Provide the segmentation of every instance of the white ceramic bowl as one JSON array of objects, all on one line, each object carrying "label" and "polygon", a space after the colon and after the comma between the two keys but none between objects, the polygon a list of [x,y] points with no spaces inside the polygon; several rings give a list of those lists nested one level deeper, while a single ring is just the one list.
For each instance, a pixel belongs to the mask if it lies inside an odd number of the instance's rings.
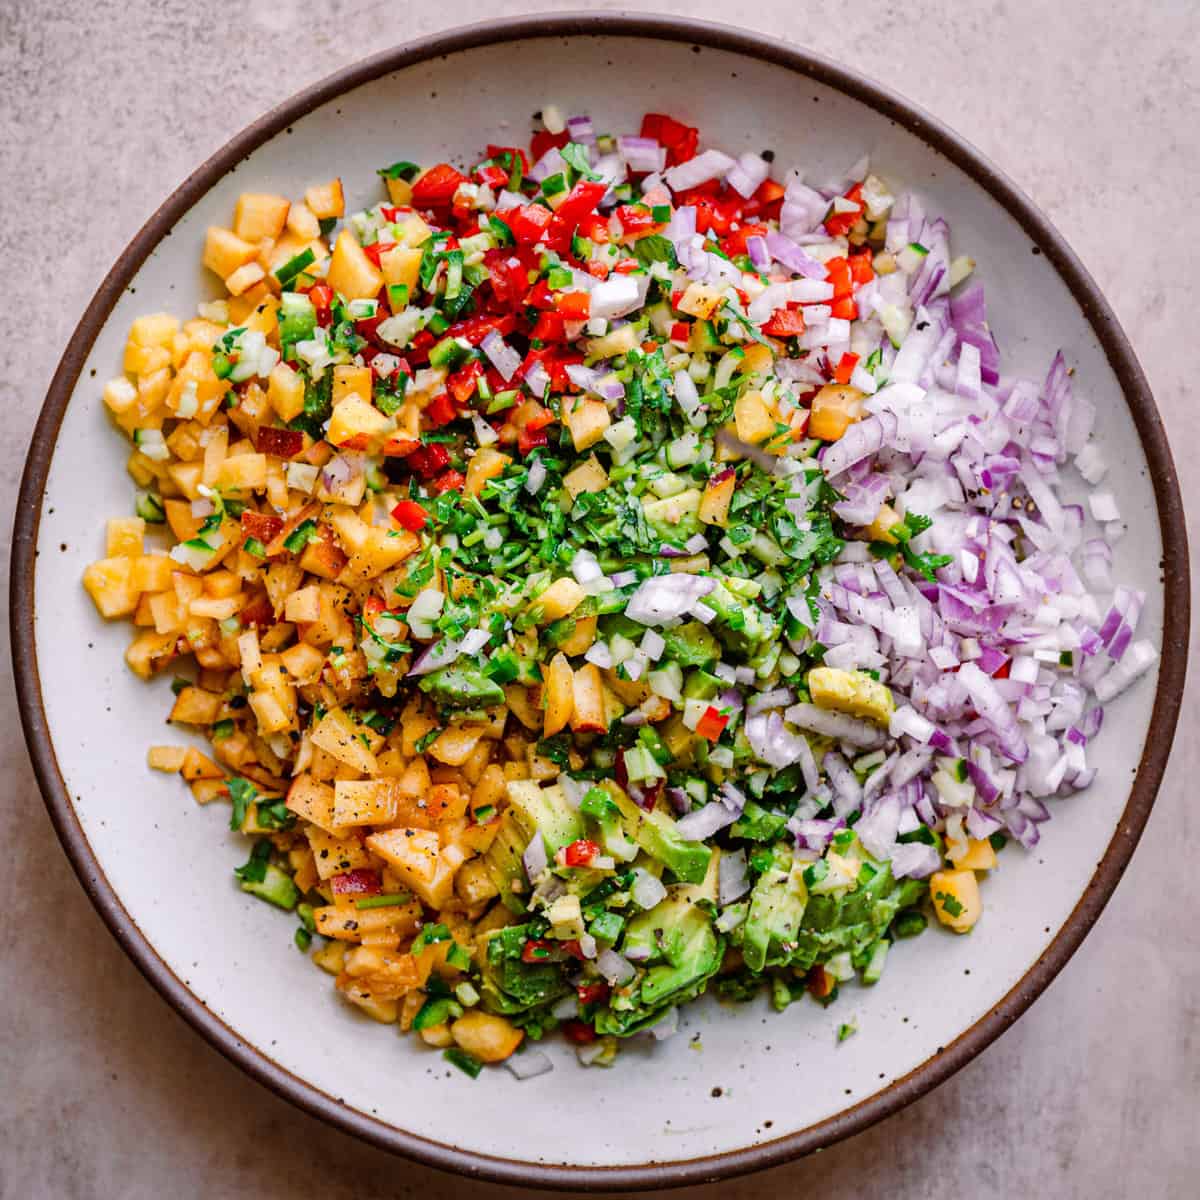
[{"label": "white ceramic bowl", "polygon": [[[1161,425],[1139,368],[1109,309],[1056,231],[968,145],[913,107],[840,67],[741,33],[668,19],[591,16],[505,21],[437,37],[351,68],[275,109],[206,164],[152,218],[107,278],[66,351],[34,439],[18,511],[13,568],[14,645],[26,730],[46,798],[73,865],[112,929],[150,980],[216,1046],[262,1081],[315,1113],[382,1145],[448,1168],[522,1184],[617,1188],[696,1181],[768,1165],[832,1142],[893,1110],[953,1072],[1009,1025],[1062,965],[1098,914],[1132,852],[1160,779],[1180,700],[1187,633],[1186,547],[1178,490]],[[987,913],[970,939],[934,933],[896,948],[880,987],[850,987],[831,1011],[805,1002],[773,1016],[764,1002],[729,1009],[707,1000],[686,1012],[683,1035],[663,1044],[630,1046],[611,1070],[582,1070],[564,1044],[550,1048],[558,1070],[528,1083],[496,1071],[473,1083],[423,1048],[353,1014],[290,942],[294,922],[238,891],[230,874],[245,844],[228,830],[225,811],[199,809],[179,781],[146,770],[145,747],[162,739],[169,681],[142,684],[122,664],[129,627],[99,620],[78,582],[85,564],[102,553],[104,516],[128,512],[133,490],[123,468],[125,444],[106,419],[100,386],[118,370],[124,333],[135,314],[164,308],[187,314],[208,288],[198,263],[204,227],[228,221],[236,194],[248,186],[295,195],[319,177],[343,176],[351,210],[379,198],[375,168],[396,158],[469,160],[485,143],[527,138],[531,113],[549,101],[597,116],[606,128],[633,129],[644,110],[668,111],[700,126],[707,140],[729,151],[774,149],[781,164],[802,164],[818,179],[835,175],[865,151],[884,174],[917,189],[951,224],[956,247],[978,259],[1005,367],[1040,375],[1059,346],[1077,368],[1076,385],[1098,401],[1098,429],[1129,533],[1116,547],[1116,576],[1148,591],[1143,633],[1165,649],[1162,667],[1113,705],[1098,749],[1099,781],[1085,794],[1058,805],[1035,854],[1012,849],[985,888]],[[835,1026],[853,1015],[860,1034],[838,1047]]]}]

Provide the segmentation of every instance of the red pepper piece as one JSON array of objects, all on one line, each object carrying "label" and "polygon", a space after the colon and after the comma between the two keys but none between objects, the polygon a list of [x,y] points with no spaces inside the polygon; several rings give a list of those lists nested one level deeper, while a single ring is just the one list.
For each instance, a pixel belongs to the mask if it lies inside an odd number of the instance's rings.
[{"label": "red pepper piece", "polygon": [[552,148],[561,148],[566,145],[570,138],[569,132],[564,129],[561,133],[553,134],[544,130],[534,133],[531,140],[530,156],[535,163],[540,159]]},{"label": "red pepper piece", "polygon": [[581,1020],[571,1019],[562,1022],[560,1028],[565,1038],[575,1044],[589,1044],[596,1041],[597,1035],[592,1026]]},{"label": "red pepper piece", "polygon": [[785,308],[775,310],[769,319],[762,327],[763,332],[769,336],[784,338],[798,336],[805,331],[805,323],[803,311],[798,308]]},{"label": "red pepper piece", "polygon": [[521,244],[531,244],[537,241],[551,221],[554,214],[550,209],[538,204],[528,204],[523,207],[506,210],[505,217],[515,239]]},{"label": "red pepper piece", "polygon": [[728,715],[722,715],[714,706],[709,706],[701,717],[697,724],[695,732],[711,742],[717,742],[729,721]]},{"label": "red pepper piece", "polygon": [[382,268],[381,260],[383,253],[394,248],[397,243],[391,242],[383,242],[377,241],[371,244],[363,246],[364,252],[377,268]]},{"label": "red pepper piece", "polygon": [[554,298],[557,311],[562,317],[568,320],[587,320],[590,314],[590,296],[586,291],[558,292]]},{"label": "red pepper piece", "polygon": [[568,867],[579,867],[589,865],[600,853],[600,846],[596,843],[587,839],[579,839],[564,848],[564,864]]},{"label": "red pepper piece", "polygon": [[654,138],[667,149],[667,165],[672,166],[685,162],[695,156],[698,145],[698,129],[684,124],[664,114],[646,113],[641,124],[640,136]]},{"label": "red pepper piece", "polygon": [[551,961],[554,954],[554,949],[550,943],[543,939],[528,939],[522,947],[521,957],[522,963],[533,964]]},{"label": "red pepper piece", "polygon": [[413,500],[406,499],[400,501],[391,511],[391,515],[403,528],[412,532],[419,532],[425,528],[429,522],[429,515],[422,505]]},{"label": "red pepper piece", "polygon": [[423,480],[429,480],[450,465],[450,453],[443,444],[419,445],[407,454],[407,461],[412,470]]},{"label": "red pepper piece", "polygon": [[435,428],[444,426],[455,420],[458,414],[451,397],[445,392],[441,392],[432,399],[424,410],[426,417]]},{"label": "red pepper piece", "polygon": [[840,384],[848,385],[859,360],[859,355],[848,352],[843,354],[834,371],[834,381]]},{"label": "red pepper piece", "polygon": [[608,985],[600,980],[592,983],[579,985],[576,989],[577,997],[580,1003],[584,1005],[603,1002],[607,997],[609,993]]},{"label": "red pepper piece", "polygon": [[429,490],[436,496],[452,490],[461,490],[465,483],[465,476],[454,468],[447,471],[429,485]]},{"label": "red pepper piece", "polygon": [[832,236],[843,236],[849,233],[862,215],[863,211],[862,196],[862,184],[855,184],[845,195],[845,199],[851,202],[857,207],[852,211],[831,213],[826,219],[824,223],[827,232]]},{"label": "red pepper piece", "polygon": [[466,177],[449,164],[439,163],[432,167],[413,183],[412,198],[414,206],[421,207],[448,206],[459,186],[466,181]]}]

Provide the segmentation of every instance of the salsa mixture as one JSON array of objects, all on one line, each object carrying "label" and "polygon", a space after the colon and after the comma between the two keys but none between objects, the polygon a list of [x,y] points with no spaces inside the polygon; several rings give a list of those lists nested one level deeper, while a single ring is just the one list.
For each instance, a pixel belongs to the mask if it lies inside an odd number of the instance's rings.
[{"label": "salsa mixture", "polygon": [[[243,891],[295,915],[295,939],[351,1006],[416,1035],[470,1075],[503,1060],[522,1079],[552,1068],[531,1043],[559,1030],[586,1064],[609,1065],[624,1037],[675,1033],[680,1006],[708,990],[730,1000],[832,1001],[844,983],[876,984],[896,941],[935,925],[965,935],[984,911],[981,884],[1007,841],[1033,846],[1054,802],[1092,782],[1088,753],[1108,702],[1156,662],[1154,646],[1135,637],[1144,595],[1111,581],[1111,545],[1124,528],[1091,432],[1093,413],[1060,353],[1041,382],[1003,375],[971,259],[951,254],[948,225],[861,162],[827,185],[777,168],[772,152],[702,150],[698,130],[668,115],[647,113],[636,136],[613,136],[547,107],[529,146],[490,146],[470,168],[399,161],[382,167],[378,202],[347,214],[341,179],[310,187],[302,198],[243,193],[228,228],[209,228],[202,257],[223,291],[184,323],[163,312],[138,318],[104,402],[131,444],[137,515],[109,520],[107,554],[83,579],[101,614],[136,625],[125,660],[138,675],[174,674],[172,722],[211,744],[152,747],[150,766],[182,774],[198,802],[224,801],[251,848],[234,875]],[[1069,463],[1092,485],[1085,508],[1060,498],[1060,477]]]}]

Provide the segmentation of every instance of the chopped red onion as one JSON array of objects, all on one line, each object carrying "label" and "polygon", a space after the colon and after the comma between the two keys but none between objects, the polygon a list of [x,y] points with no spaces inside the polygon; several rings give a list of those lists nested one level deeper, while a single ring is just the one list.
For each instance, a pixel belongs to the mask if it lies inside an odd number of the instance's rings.
[{"label": "chopped red onion", "polygon": [[494,330],[490,330],[479,345],[491,363],[506,381],[510,381],[520,368],[522,363],[521,356],[504,341],[503,337]]},{"label": "chopped red onion", "polygon": [[[553,1070],[553,1064],[548,1055],[539,1050],[525,1049],[522,1053],[511,1055],[505,1062],[505,1066],[517,1079],[522,1081],[542,1075]],[[574,996],[568,997],[574,1003]],[[569,1016],[575,1016],[573,1009]]]},{"label": "chopped red onion", "polygon": [[639,174],[662,171],[666,164],[666,151],[656,139],[643,137],[622,135],[617,138],[618,153],[630,170]]},{"label": "chopped red onion", "polygon": [[721,906],[731,904],[750,891],[750,884],[746,856],[743,848],[736,851],[726,851],[721,854],[718,865],[718,901]]},{"label": "chopped red onion", "polygon": [[710,149],[699,154],[688,161],[670,168],[664,172],[664,180],[672,190],[677,192],[687,190],[722,176],[734,165],[734,160],[722,152]]},{"label": "chopped red onion", "polygon": [[596,965],[601,974],[611,986],[620,986],[632,980],[636,973],[636,969],[630,961],[612,949],[606,949],[599,952],[596,961]]},{"label": "chopped red onion", "polygon": [[697,842],[706,840],[722,829],[734,823],[738,815],[720,802],[711,802],[701,807],[693,810],[677,821],[677,833],[683,840]]},{"label": "chopped red onion", "polygon": [[745,199],[749,199],[768,177],[770,168],[766,160],[757,154],[746,152],[739,156],[738,160],[727,172],[725,178],[727,184]]},{"label": "chopped red onion", "polygon": [[667,895],[667,890],[658,877],[641,868],[637,868],[634,881],[630,893],[634,903],[644,910],[650,910],[657,906]]},{"label": "chopped red onion", "polygon": [[547,850],[541,831],[537,830],[534,834],[522,856],[522,861],[529,883],[534,886],[543,873],[548,869],[549,861]]},{"label": "chopped red onion", "polygon": [[714,579],[681,573],[675,573],[665,576],[658,576],[644,581],[628,602],[625,612],[629,618],[645,625],[661,625],[683,616],[696,601],[709,594],[717,586]]},{"label": "chopped red onion", "polygon": [[427,675],[455,661],[461,653],[461,644],[449,638],[443,638],[442,640],[429,646],[418,655],[407,674],[411,677]]}]

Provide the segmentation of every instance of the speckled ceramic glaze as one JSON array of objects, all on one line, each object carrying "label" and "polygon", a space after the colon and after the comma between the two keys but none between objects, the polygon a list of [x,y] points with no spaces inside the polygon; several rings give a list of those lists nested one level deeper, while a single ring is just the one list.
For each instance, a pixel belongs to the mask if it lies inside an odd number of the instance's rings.
[{"label": "speckled ceramic glaze", "polygon": [[[840,67],[730,31],[649,18],[599,16],[501,23],[454,33],[373,59],[297,97],[244,133],[174,194],[116,265],[69,346],[34,441],[17,519],[13,572],[15,656],[27,735],[48,803],[72,861],[102,914],[145,973],[200,1031],[255,1076],[312,1111],[383,1145],[450,1169],[531,1185],[595,1188],[669,1185],[754,1169],[825,1145],[890,1112],[954,1071],[1012,1022],[1072,953],[1112,890],[1141,831],[1163,768],[1182,688],[1187,619],[1186,546],[1173,467],[1147,386],[1111,313],[1059,236],[973,149],[912,107]],[[951,224],[955,249],[977,258],[1005,368],[1041,376],[1059,346],[1076,369],[1075,387],[1092,395],[1128,534],[1117,544],[1115,575],[1148,591],[1142,634],[1164,648],[1164,663],[1113,705],[1095,753],[1101,777],[1087,793],[1058,804],[1036,852],[1010,851],[983,889],[987,912],[970,938],[937,932],[897,946],[878,987],[848,986],[830,1011],[805,1002],[775,1016],[763,1001],[731,1009],[707,1000],[686,1010],[679,1036],[663,1044],[631,1043],[610,1070],[580,1068],[568,1046],[551,1045],[556,1071],[523,1084],[499,1070],[472,1082],[422,1046],[353,1014],[290,941],[295,921],[240,893],[230,871],[246,854],[222,807],[198,808],[181,782],[145,768],[146,745],[180,737],[162,726],[171,699],[167,679],[144,685],[123,667],[128,625],[103,623],[78,583],[84,566],[103,552],[103,517],[130,511],[133,489],[123,467],[128,447],[106,418],[100,388],[119,368],[125,331],[135,314],[164,308],[188,316],[210,288],[198,264],[205,226],[229,221],[235,196],[246,187],[292,194],[335,173],[345,179],[349,211],[380,198],[375,168],[395,159],[471,161],[486,143],[526,139],[533,111],[548,103],[593,114],[602,129],[634,129],[644,110],[668,111],[701,127],[705,140],[730,152],[771,150],[818,181],[838,176],[864,152],[892,183],[911,187]],[[838,1046],[836,1025],[853,1018],[859,1035]]]}]

